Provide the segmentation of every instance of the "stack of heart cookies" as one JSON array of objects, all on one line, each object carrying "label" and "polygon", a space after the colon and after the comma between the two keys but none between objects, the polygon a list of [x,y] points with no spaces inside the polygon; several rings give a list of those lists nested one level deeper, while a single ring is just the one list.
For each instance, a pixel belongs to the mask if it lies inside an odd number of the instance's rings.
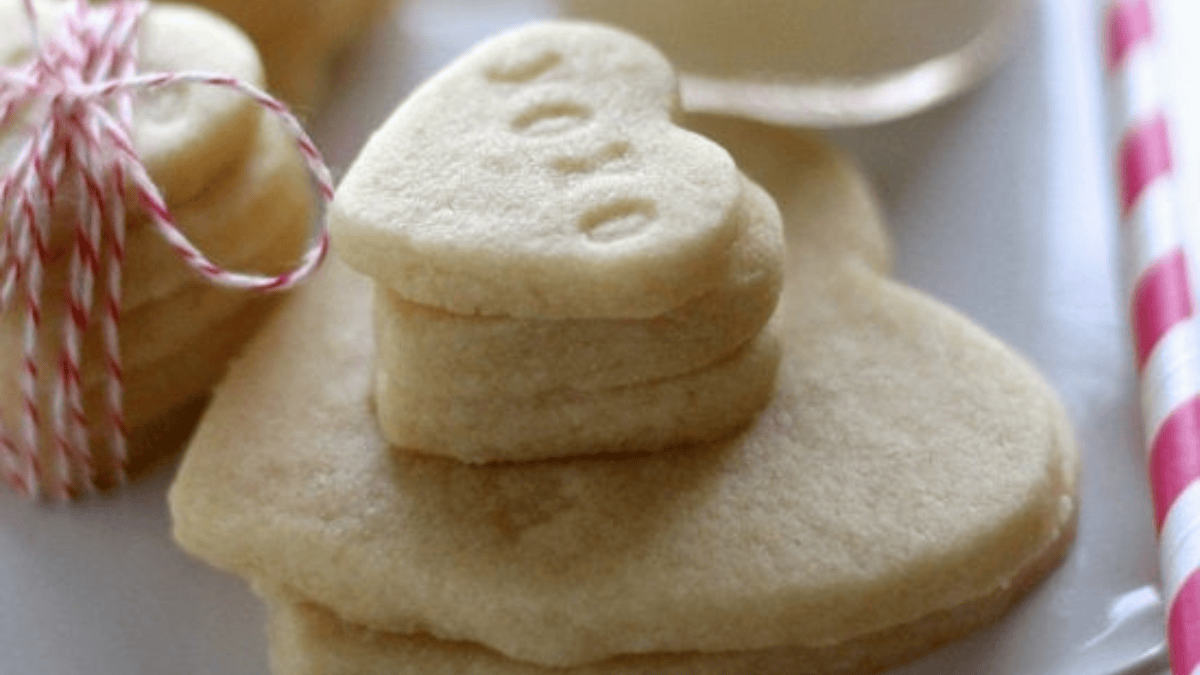
[{"label": "stack of heart cookies", "polygon": [[[240,271],[281,272],[295,265],[309,236],[314,207],[309,175],[292,137],[257,104],[240,93],[190,83],[138,94],[133,106],[134,146],[183,233],[217,264]],[[226,362],[252,334],[274,301],[264,296],[215,287],[193,271],[151,225],[131,191],[126,204],[129,213],[122,277],[122,309],[119,330],[125,387],[125,420],[133,435],[130,460],[135,470],[164,450],[153,435],[171,430],[167,424],[147,436],[138,431],[151,429],[167,414],[187,410],[189,403],[203,398],[223,373]],[[229,75],[249,83],[262,84],[262,69],[254,47],[237,28],[205,10],[165,4],[151,8],[143,18],[139,35],[141,72],[205,71]],[[73,227],[66,217],[51,225],[39,345],[43,392],[51,391],[50,380],[56,376],[63,325]],[[21,429],[23,405],[16,374],[22,369],[24,311],[18,307],[0,317],[0,373],[0,394],[6,430]],[[93,447],[102,447],[106,438],[105,365],[100,329],[88,331],[83,342],[83,395],[85,410],[94,424]],[[31,38],[22,0],[1,0],[0,24],[13,28],[0,33],[0,62],[14,64],[29,54]],[[25,138],[22,124],[0,129],[0,164],[11,165]],[[58,29],[68,3],[38,0],[38,27],[47,34]],[[98,453],[99,472],[110,471]]]},{"label": "stack of heart cookies", "polygon": [[[726,436],[746,424],[770,399],[779,355],[778,339],[764,328],[775,307],[782,279],[782,234],[779,214],[769,195],[742,175],[724,149],[672,123],[673,73],[648,45],[637,51],[603,33],[576,45],[548,33],[543,51],[494,54],[484,64],[470,58],[449,69],[409,99],[365,148],[339,188],[330,230],[344,260],[379,283],[375,294],[376,368],[375,404],[385,438],[396,446],[473,462],[661,449]],[[397,162],[394,148],[403,148],[405,161]]]},{"label": "stack of heart cookies", "polygon": [[822,140],[749,123],[681,118],[674,109],[674,79],[664,57],[631,35],[588,24],[550,23],[521,28],[480,45],[418,90],[371,139],[338,191],[331,220],[340,254],[314,283],[290,298],[230,370],[192,442],[169,495],[176,539],[185,550],[247,578],[268,603],[271,664],[276,675],[442,675],[706,675],[871,673],[904,662],[999,618],[1060,562],[1075,532],[1077,453],[1058,397],[1026,362],[966,318],[887,277],[888,241],[861,175]]}]

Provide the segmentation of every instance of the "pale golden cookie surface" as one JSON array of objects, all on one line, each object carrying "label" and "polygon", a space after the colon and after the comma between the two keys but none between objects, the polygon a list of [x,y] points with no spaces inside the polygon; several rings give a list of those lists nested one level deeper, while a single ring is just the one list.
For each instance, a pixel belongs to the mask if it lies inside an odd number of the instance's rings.
[{"label": "pale golden cookie surface", "polygon": [[381,432],[391,444],[404,449],[472,463],[528,460],[614,453],[667,451],[727,436],[743,428],[772,397],[781,348],[775,331],[767,328],[740,349],[694,371],[623,386],[585,390],[563,387],[527,396],[505,395],[500,389],[480,396],[440,398],[392,379],[388,373],[376,372],[374,403]]},{"label": "pale golden cookie surface", "polygon": [[[243,160],[226,171],[192,199],[171,208],[176,225],[192,244],[214,263],[231,270],[276,274],[294,265],[301,253],[300,245],[287,243],[306,240],[315,209],[311,180],[295,142],[276,119],[264,116]],[[143,214],[137,213],[130,219],[124,273],[124,306],[129,309],[160,300],[190,286],[203,283]]]},{"label": "pale golden cookie surface", "polygon": [[1061,406],[1042,378],[1010,350],[960,315],[883,277],[886,242],[860,179],[821,143],[753,126],[708,125],[779,201],[787,226],[787,279],[779,319],[785,348],[774,399],[749,430],[729,441],[649,455],[577,459],[480,467],[396,452],[381,440],[370,403],[372,342],[367,282],[336,265],[272,320],[219,390],[169,494],[177,539],[185,548],[212,563],[332,609],[346,622],[388,632],[428,631],[442,639],[475,641],[509,657],[544,664],[581,664],[627,654],[740,651],[844,643],[978,601],[1022,580],[1068,538],[1075,509],[1076,454]]},{"label": "pale golden cookie surface", "polygon": [[346,262],[410,301],[458,313],[536,318],[646,318],[662,314],[717,287],[729,266],[729,245],[737,235],[736,209],[742,183],[732,160],[721,147],[676,125],[676,83],[670,65],[653,48],[627,34],[597,26],[548,23],[518,29],[483,43],[421,86],[371,138],[343,180],[331,211],[330,230]]},{"label": "pale golden cookie surface", "polygon": [[644,320],[569,319],[547,320],[457,315],[408,302],[387,288],[375,287],[374,319],[376,343],[376,367],[417,395],[445,399],[455,395],[470,398],[504,395],[521,398],[565,388],[583,392],[630,385],[688,374],[726,357],[752,339],[772,315],[782,283],[782,235],[778,211],[769,195],[747,180],[740,209],[742,234],[734,241],[730,270],[717,288],[667,313]]},{"label": "pale golden cookie surface", "polygon": [[1061,560],[1072,539],[1073,530],[1068,529],[1009,583],[952,610],[927,615],[909,623],[854,638],[850,641],[814,647],[790,646],[731,652],[695,652],[623,656],[569,668],[550,667],[514,660],[476,644],[440,640],[430,636],[382,632],[342,621],[328,609],[275,592],[265,591],[272,672],[276,675],[541,675],[862,675],[884,671],[995,621]]}]

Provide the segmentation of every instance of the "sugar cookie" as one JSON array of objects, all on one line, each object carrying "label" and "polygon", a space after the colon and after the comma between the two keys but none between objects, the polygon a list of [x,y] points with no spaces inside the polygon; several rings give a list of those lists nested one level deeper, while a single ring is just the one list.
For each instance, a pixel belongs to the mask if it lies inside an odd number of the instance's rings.
[{"label": "sugar cookie", "polygon": [[[179,230],[216,263],[229,268],[276,273],[295,263],[300,250],[298,244],[289,246],[281,240],[296,241],[308,237],[307,224],[315,208],[310,178],[292,139],[275,118],[263,117],[259,124],[259,132],[242,165],[232,168],[193,199],[172,207]],[[182,262],[157,231],[139,213],[132,222],[128,238],[129,255],[126,265],[129,293],[126,297],[129,306],[156,301],[184,287],[198,283],[195,273]]]},{"label": "sugar cookie", "polygon": [[376,372],[375,407],[382,435],[398,448],[451,457],[464,462],[519,461],[576,455],[669,450],[730,435],[741,428],[765,406],[774,392],[775,375],[780,356],[779,339],[769,329],[732,354],[696,370],[661,379],[622,386],[584,390],[562,387],[528,396],[506,395],[500,388],[479,396],[438,398],[421,389],[397,383],[387,372]]},{"label": "sugar cookie", "polygon": [[312,663],[357,672],[441,673],[459,668],[486,675],[744,672],[835,673],[876,671],[903,662],[998,616],[1059,561],[1073,531],[1078,457],[1062,407],[1043,379],[1020,357],[959,314],[885,277],[886,240],[861,180],[837,155],[815,139],[746,124],[714,121],[705,125],[779,201],[787,228],[786,281],[778,318],[784,350],[774,397],[748,429],[730,439],[663,453],[476,466],[393,451],[379,434],[370,401],[373,345],[368,281],[336,263],[277,314],[220,386],[168,496],[177,540],[190,552],[288,596],[273,606],[272,641],[277,675],[319,672]]},{"label": "sugar cookie", "polygon": [[532,318],[647,318],[663,314],[715,288],[728,270],[730,245],[737,234],[735,207],[742,187],[736,166],[721,147],[674,124],[675,80],[669,64],[651,47],[614,30],[579,24],[545,24],[519,29],[481,45],[421,86],[371,138],[344,178],[331,211],[329,230],[347,262],[411,301],[457,313]]},{"label": "sugar cookie", "polygon": [[[274,272],[293,264],[307,235],[306,221],[314,208],[308,174],[291,138],[274,118],[261,117],[244,160],[210,182],[201,193],[183,203],[173,205],[173,216],[180,231],[217,263],[234,269],[255,269],[263,273]],[[200,287],[196,273],[183,262],[141,212],[130,213],[126,243],[127,254],[123,268],[124,312],[131,312],[145,304],[157,302],[188,286]],[[62,295],[69,259],[64,255],[52,260],[47,269],[48,296]]]},{"label": "sugar cookie", "polygon": [[672,122],[674,76],[664,58],[638,39],[603,27],[552,22],[514,30],[471,51],[428,82],[392,115],[347,173],[332,205],[331,232],[342,254],[377,282],[375,406],[384,435],[396,447],[474,462],[523,460],[581,454],[653,451],[717,438],[745,425],[769,398],[779,354],[773,337],[754,339],[771,314],[779,292],[783,249],[779,215],[768,195],[742,176],[724,149]]},{"label": "sugar cookie", "polygon": [[[200,197],[175,209],[176,225],[215,260],[242,269],[273,273],[293,265],[308,238],[308,223],[313,210],[307,172],[290,139],[274,120],[263,118],[264,129],[243,165]],[[126,371],[169,354],[186,360],[188,356],[181,346],[204,334],[253,298],[250,294],[214,286],[204,281],[188,268],[141,215],[134,218],[127,242],[128,253],[123,270],[124,298],[120,334]],[[59,347],[67,261],[61,259],[48,268],[41,360],[51,363]],[[0,358],[14,366],[20,354],[22,314],[16,311],[0,317],[0,331],[6,338],[0,349]],[[85,362],[102,364],[101,333],[93,330],[84,339]],[[83,371],[85,383],[101,379],[103,368],[95,367]]]},{"label": "sugar cookie", "polygon": [[782,236],[778,211],[772,199],[759,187],[745,180],[740,208],[745,231],[733,242],[732,265],[719,287],[662,315],[643,320],[578,319],[542,320],[458,315],[409,302],[390,289],[377,287],[375,303],[376,366],[418,396],[445,399],[455,395],[478,398],[500,394],[523,397],[563,388],[585,391],[631,385],[690,373],[727,356],[753,338],[773,313],[782,281]]}]

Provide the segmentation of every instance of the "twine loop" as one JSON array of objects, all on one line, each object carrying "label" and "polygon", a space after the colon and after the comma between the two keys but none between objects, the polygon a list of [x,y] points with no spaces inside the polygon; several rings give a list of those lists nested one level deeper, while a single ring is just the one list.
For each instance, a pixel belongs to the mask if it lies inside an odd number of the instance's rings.
[{"label": "twine loop", "polygon": [[[332,180],[318,150],[286,106],[252,85],[224,75],[199,72],[139,73],[137,33],[149,3],[139,0],[115,0],[99,6],[75,0],[52,33],[40,34],[33,0],[23,0],[34,48],[24,63],[0,67],[0,132],[10,131],[20,141],[13,160],[0,179],[0,312],[23,311],[21,366],[18,373],[21,409],[18,434],[11,434],[0,418],[0,476],[20,492],[38,498],[43,487],[60,500],[94,489],[99,463],[111,469],[117,482],[123,481],[127,452],[127,432],[123,410],[123,382],[118,329],[121,313],[121,279],[125,253],[127,204],[135,204],[184,261],[210,283],[247,290],[270,291],[290,288],[315,271],[328,251],[328,234],[320,224],[310,245],[294,269],[273,277],[227,271],[206,258],[179,229],[131,142],[135,93],[188,82],[238,91],[276,116],[294,139],[325,205],[333,198]],[[49,245],[51,228],[61,224],[72,228],[65,253],[69,256],[60,344],[55,372],[42,374],[39,359],[45,270],[53,255]],[[89,421],[83,405],[81,347],[84,334],[97,323],[102,334],[105,413],[109,441],[105,457],[95,456],[89,440]],[[53,380],[47,397],[42,379]]]}]

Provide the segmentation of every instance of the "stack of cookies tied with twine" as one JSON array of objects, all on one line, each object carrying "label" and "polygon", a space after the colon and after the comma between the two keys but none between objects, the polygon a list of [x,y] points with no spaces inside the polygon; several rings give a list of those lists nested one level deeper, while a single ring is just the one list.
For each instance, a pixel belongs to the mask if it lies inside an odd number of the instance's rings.
[{"label": "stack of cookies tied with twine", "polygon": [[179,446],[227,362],[260,325],[275,299],[245,289],[281,289],[293,285],[317,264],[325,249],[324,235],[312,231],[318,209],[313,179],[331,193],[318,153],[282,104],[262,94],[263,70],[254,46],[238,28],[212,13],[190,6],[116,2],[94,7],[84,2],[0,0],[0,73],[0,165],[6,167],[0,195],[5,216],[0,265],[4,310],[0,317],[0,465],[8,482],[25,493],[69,497],[119,482]]},{"label": "stack of cookies tied with twine", "polygon": [[1000,617],[1060,562],[1075,532],[1077,453],[1058,397],[1024,360],[961,315],[888,278],[889,243],[863,179],[841,154],[815,137],[736,120],[681,116],[672,67],[653,47],[623,32],[590,24],[554,22],[527,26],[488,40],[418,88],[371,138],[337,190],[330,221],[337,256],[313,283],[289,297],[219,386],[169,493],[175,538],[187,551],[248,579],[268,605],[271,664],[277,675],[470,673],[474,675],[866,673],[903,663]]}]

